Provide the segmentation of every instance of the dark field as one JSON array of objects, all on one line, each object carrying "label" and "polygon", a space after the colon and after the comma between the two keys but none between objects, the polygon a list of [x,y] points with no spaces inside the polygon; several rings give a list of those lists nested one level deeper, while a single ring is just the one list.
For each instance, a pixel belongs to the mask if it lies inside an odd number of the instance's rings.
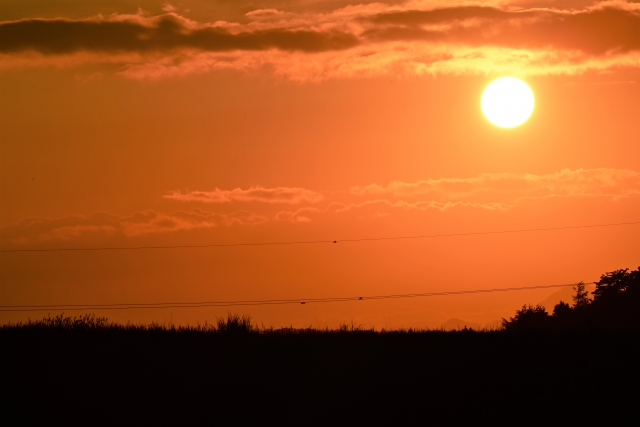
[{"label": "dark field", "polygon": [[608,423],[636,424],[639,418],[640,333],[636,331],[471,332],[413,331],[377,332],[347,328],[331,331],[305,330],[251,330],[242,318],[220,323],[221,327],[198,328],[128,327],[111,325],[89,317],[74,324],[60,321],[2,328],[2,417],[12,425],[173,425],[334,424],[341,425],[396,424],[551,424],[599,419]]}]

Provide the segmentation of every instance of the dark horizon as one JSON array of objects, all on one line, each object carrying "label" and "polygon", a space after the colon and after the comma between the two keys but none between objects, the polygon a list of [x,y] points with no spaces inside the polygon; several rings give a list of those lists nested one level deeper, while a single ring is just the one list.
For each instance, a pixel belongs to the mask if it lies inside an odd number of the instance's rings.
[{"label": "dark horizon", "polygon": [[[206,425],[223,422],[236,425],[270,422],[313,425],[330,423],[398,423],[403,425],[488,420],[515,420],[527,417],[580,420],[596,417],[627,422],[637,418],[633,388],[640,377],[637,361],[640,356],[640,270],[617,270],[603,274],[591,294],[577,283],[572,304],[558,303],[550,316],[541,306],[524,305],[512,318],[504,319],[501,330],[477,331],[466,328],[457,331],[409,330],[372,331],[348,324],[336,329],[259,328],[249,317],[230,314],[216,324],[191,326],[117,324],[91,314],[73,318],[60,315],[28,323],[0,326],[0,340],[4,346],[0,361],[8,398],[2,399],[2,417],[13,425],[38,423],[80,425],[90,419],[93,425]],[[599,404],[587,411],[574,411],[589,398],[597,398]]]}]

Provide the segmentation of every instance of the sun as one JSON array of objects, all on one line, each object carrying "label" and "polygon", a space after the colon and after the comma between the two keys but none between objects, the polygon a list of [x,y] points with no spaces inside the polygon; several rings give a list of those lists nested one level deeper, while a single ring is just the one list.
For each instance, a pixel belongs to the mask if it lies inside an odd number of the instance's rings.
[{"label": "sun", "polygon": [[533,111],[534,107],[534,98],[533,93],[527,84],[521,80],[513,77],[501,77],[488,85],[484,91],[481,100],[481,107],[484,114],[489,121],[495,125],[500,127],[507,128],[518,126],[527,120]]}]

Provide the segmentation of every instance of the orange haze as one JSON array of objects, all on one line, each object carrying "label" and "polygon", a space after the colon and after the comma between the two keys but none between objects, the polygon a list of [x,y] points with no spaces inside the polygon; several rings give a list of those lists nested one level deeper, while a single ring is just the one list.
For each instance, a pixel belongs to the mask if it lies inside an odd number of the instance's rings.
[{"label": "orange haze", "polygon": [[[0,305],[181,302],[381,295],[559,284],[595,280],[606,271],[640,266],[640,225],[389,241],[341,242],[350,239],[559,227],[640,221],[640,3],[627,1],[484,1],[473,7],[459,1],[304,2],[284,0],[237,1],[78,1],[4,0],[0,16],[0,241],[2,249],[87,248],[335,240],[330,244],[91,252],[0,253]],[[95,312],[118,321],[210,322],[230,310],[247,314],[266,326],[331,326],[352,322],[370,327],[438,327],[452,318],[483,326],[510,315],[523,304],[544,302],[556,289],[492,294],[278,306],[112,311]],[[531,119],[512,130],[494,127],[481,115],[480,93],[492,79],[510,74],[528,82],[537,102]],[[0,322],[39,317],[47,312],[2,313]]]}]

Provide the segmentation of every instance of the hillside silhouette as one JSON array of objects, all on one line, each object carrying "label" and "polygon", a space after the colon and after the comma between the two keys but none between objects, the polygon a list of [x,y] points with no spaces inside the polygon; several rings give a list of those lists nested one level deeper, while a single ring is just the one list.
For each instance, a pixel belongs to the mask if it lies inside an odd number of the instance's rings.
[{"label": "hillside silhouette", "polygon": [[408,425],[478,423],[572,422],[601,419],[609,423],[636,420],[636,394],[625,390],[635,390],[640,376],[639,270],[624,269],[603,274],[592,294],[577,284],[571,301],[557,304],[550,315],[542,306],[525,305],[496,330],[370,330],[347,324],[335,329],[258,328],[249,317],[232,314],[214,324],[190,326],[117,324],[90,314],[78,317],[57,316],[0,327],[3,390],[2,415],[9,425],[213,425],[218,424],[245,425],[266,424]]}]

